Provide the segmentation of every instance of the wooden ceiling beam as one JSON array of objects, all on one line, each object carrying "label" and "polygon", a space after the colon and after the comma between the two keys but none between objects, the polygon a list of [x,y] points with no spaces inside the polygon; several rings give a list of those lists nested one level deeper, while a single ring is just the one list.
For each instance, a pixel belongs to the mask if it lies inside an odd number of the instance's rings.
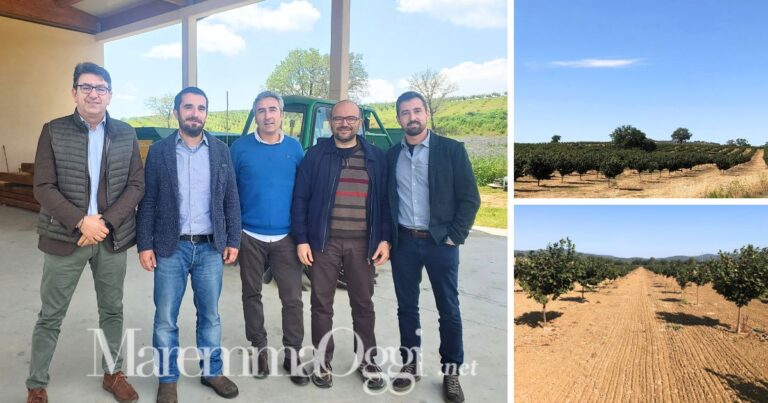
[{"label": "wooden ceiling beam", "polygon": [[110,16],[106,17],[101,20],[101,30],[105,31],[129,24],[144,20],[148,18],[178,10],[180,6],[163,0],[141,5]]},{"label": "wooden ceiling beam", "polygon": [[[69,5],[61,4],[56,0],[0,0],[0,16],[18,19],[87,33],[94,34],[99,32],[99,18],[74,8]],[[74,3],[72,0],[68,3]]]},{"label": "wooden ceiling beam", "polygon": [[71,6],[82,1],[83,0],[53,0],[59,5],[65,7]]}]

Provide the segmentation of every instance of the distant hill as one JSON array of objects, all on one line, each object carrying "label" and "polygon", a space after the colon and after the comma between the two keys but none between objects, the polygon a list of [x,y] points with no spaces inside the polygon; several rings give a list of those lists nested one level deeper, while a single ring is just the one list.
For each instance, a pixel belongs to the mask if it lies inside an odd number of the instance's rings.
[{"label": "distant hill", "polygon": [[[465,135],[490,135],[507,136],[507,95],[481,95],[480,96],[448,98],[435,118],[438,133],[450,136]],[[212,131],[240,133],[250,110],[232,110],[228,114],[224,111],[210,111],[206,125],[206,129]],[[394,103],[379,103],[367,105],[376,110],[385,128],[399,127],[395,117],[395,107]],[[122,119],[134,127],[167,127],[167,122],[160,116],[142,116]],[[171,127],[176,128],[178,123],[172,118]]]},{"label": "distant hill", "polygon": [[[685,256],[679,255],[660,258],[654,258],[658,261],[686,261],[693,257],[697,261],[706,261],[715,259],[719,256],[715,254],[702,254],[704,255],[692,256]],[[597,257],[619,261],[629,262],[636,261],[646,261],[650,259],[645,257],[632,257],[626,258],[609,255],[604,255],[584,253],[577,252],[577,255],[589,257]],[[523,251],[515,250],[514,253],[515,256],[522,255],[527,255],[532,251],[528,250]]]}]

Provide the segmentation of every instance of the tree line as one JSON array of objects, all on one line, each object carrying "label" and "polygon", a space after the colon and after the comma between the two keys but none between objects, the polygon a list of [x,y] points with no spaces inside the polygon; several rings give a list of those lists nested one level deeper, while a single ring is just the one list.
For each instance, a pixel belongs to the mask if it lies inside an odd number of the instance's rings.
[{"label": "tree line", "polygon": [[720,251],[717,257],[709,260],[701,261],[692,258],[686,261],[649,259],[626,262],[578,254],[572,241],[566,238],[548,245],[543,249],[516,256],[513,271],[513,277],[528,296],[542,305],[543,320],[546,325],[546,307],[548,303],[573,290],[577,283],[581,286],[582,299],[585,300],[584,291],[593,290],[604,281],[611,281],[623,276],[641,265],[654,273],[674,280],[680,286],[681,292],[694,283],[697,287],[696,302],[698,306],[698,287],[711,283],[714,290],[724,298],[737,306],[736,332],[740,333],[742,329],[742,309],[752,301],[759,298],[768,304],[768,248],[759,248],[750,244],[731,252]]},{"label": "tree line", "polygon": [[760,248],[749,244],[739,249],[729,252],[720,251],[717,258],[705,261],[698,261],[691,259],[685,262],[677,261],[658,261],[650,263],[647,268],[659,275],[674,279],[682,291],[691,284],[695,284],[697,288],[696,304],[698,304],[698,287],[711,283],[714,290],[725,299],[735,304],[738,308],[736,326],[736,332],[740,333],[742,329],[742,308],[748,305],[752,300],[760,298],[768,299],[768,248]]},{"label": "tree line", "polygon": [[547,324],[546,309],[547,304],[573,289],[577,283],[581,288],[582,299],[586,300],[584,291],[594,291],[602,281],[612,281],[624,276],[631,271],[633,267],[624,262],[598,257],[580,255],[576,253],[575,246],[570,239],[564,238],[555,243],[547,245],[546,249],[533,251],[516,257],[512,275],[527,295],[542,305],[543,323]]}]

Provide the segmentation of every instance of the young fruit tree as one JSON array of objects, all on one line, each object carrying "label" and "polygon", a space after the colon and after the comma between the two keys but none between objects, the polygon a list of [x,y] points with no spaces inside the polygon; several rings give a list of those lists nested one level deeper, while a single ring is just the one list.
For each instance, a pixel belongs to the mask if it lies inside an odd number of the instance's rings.
[{"label": "young fruit tree", "polygon": [[691,281],[697,285],[696,292],[696,305],[700,304],[699,303],[699,287],[705,285],[711,281],[711,272],[712,261],[706,262],[696,262],[691,271],[690,274]]},{"label": "young fruit tree", "polygon": [[588,257],[590,258],[578,258],[575,263],[574,268],[574,281],[580,284],[581,288],[581,297],[584,302],[586,300],[585,295],[586,290],[592,291],[597,287],[600,282],[606,278],[607,264],[599,258]]},{"label": "young fruit tree", "polygon": [[569,238],[559,240],[557,243],[547,245],[546,249],[530,252],[527,257],[518,259],[514,268],[514,275],[524,292],[542,305],[544,326],[547,322],[546,313],[546,306],[549,301],[553,301],[573,288],[574,277],[574,267],[576,259],[574,245]]},{"label": "young fruit tree", "polygon": [[676,271],[675,275],[675,279],[681,290],[680,293],[682,294],[687,286],[692,282],[691,277],[691,271],[695,262],[690,261],[686,263],[679,262],[675,265]]},{"label": "young fruit tree", "polygon": [[741,333],[741,308],[748,305],[750,301],[758,297],[765,292],[768,285],[768,250],[754,247],[750,244],[732,253],[719,252],[720,258],[713,263],[712,272],[712,284],[716,292],[737,305],[738,311],[736,333]]}]

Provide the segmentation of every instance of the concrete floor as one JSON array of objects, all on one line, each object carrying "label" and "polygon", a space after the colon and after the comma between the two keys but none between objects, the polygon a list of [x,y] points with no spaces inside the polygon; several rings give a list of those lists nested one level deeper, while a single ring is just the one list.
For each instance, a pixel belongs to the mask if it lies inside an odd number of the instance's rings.
[{"label": "concrete floor", "polygon": [[[466,245],[462,247],[459,287],[464,325],[465,361],[469,364],[475,363],[475,374],[461,377],[467,401],[501,402],[507,399],[508,376],[507,367],[507,238],[474,230]],[[28,372],[31,334],[40,308],[39,289],[44,254],[37,250],[36,214],[11,207],[0,206],[0,323],[0,387],[3,391],[2,402],[23,402],[26,398],[25,380]],[[423,276],[421,303],[423,334],[424,377],[410,393],[400,396],[389,391],[377,396],[369,396],[363,391],[362,383],[356,374],[334,377],[334,387],[323,391],[311,384],[301,387],[294,386],[283,373],[261,380],[246,376],[232,376],[241,393],[233,402],[300,402],[433,402],[442,400],[439,354],[438,317],[427,276]],[[95,355],[93,333],[86,329],[99,327],[92,279],[86,267],[62,327],[57,349],[50,368],[51,381],[48,391],[51,402],[115,402],[101,387],[99,355]],[[152,300],[152,275],[140,268],[135,248],[129,251],[124,301],[124,327],[135,329],[135,351],[151,345],[154,306]],[[229,348],[248,345],[244,333],[239,273],[237,267],[226,266],[224,276],[224,287],[220,303],[222,319],[222,345]],[[377,314],[376,335],[379,346],[394,348],[399,344],[395,297],[388,263],[380,269],[374,299]],[[264,302],[270,346],[278,349],[281,343],[280,304],[274,283],[265,287]],[[225,402],[200,383],[197,377],[180,379],[178,389],[180,402]],[[179,318],[181,346],[194,346],[195,311],[188,288]],[[336,349],[333,365],[339,371],[349,369],[353,359],[351,336],[342,333],[336,337]],[[135,376],[129,379],[139,393],[141,402],[155,402],[157,382],[156,378]],[[338,290],[335,305],[335,326],[351,328],[350,310],[345,290]],[[311,345],[310,333],[309,292],[304,294],[305,345]],[[234,355],[231,370],[236,374],[242,373],[239,355]],[[384,371],[396,371],[399,367],[388,361],[381,364]],[[139,357],[134,354],[135,367],[150,361],[151,357]],[[197,369],[197,363],[190,362],[185,366],[191,374]]]}]

